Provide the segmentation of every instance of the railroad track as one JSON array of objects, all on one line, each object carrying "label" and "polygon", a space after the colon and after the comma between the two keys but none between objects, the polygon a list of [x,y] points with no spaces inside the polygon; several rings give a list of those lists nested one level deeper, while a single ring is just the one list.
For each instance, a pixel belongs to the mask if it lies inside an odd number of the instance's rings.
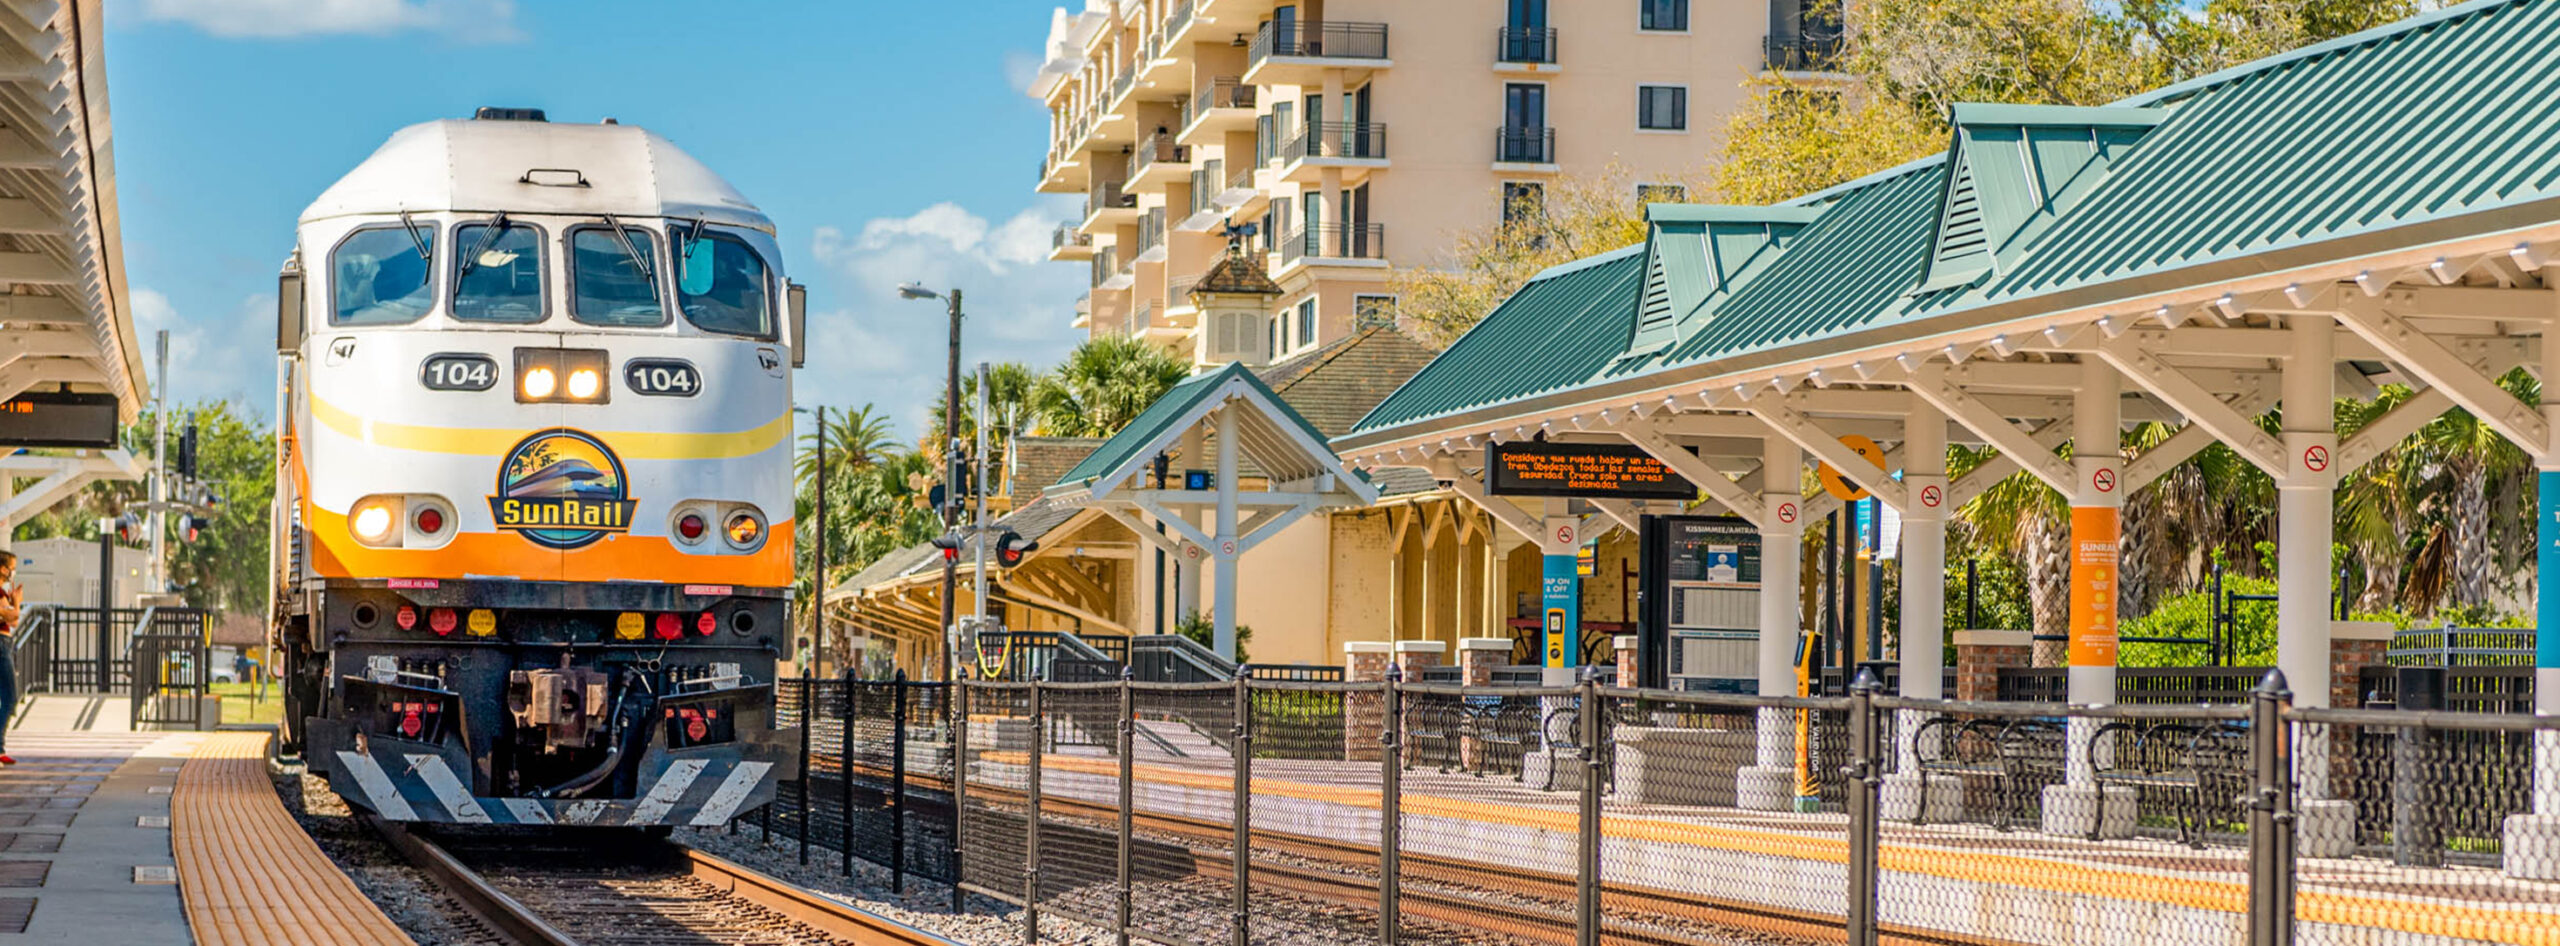
[{"label": "railroad track", "polygon": [[[1494,935],[1524,943],[1572,944],[1578,940],[1574,909],[1579,887],[1574,877],[1503,864],[1408,852],[1399,857],[1400,909],[1405,916],[1462,931]],[[1611,882],[1603,887],[1602,927],[1607,941],[1628,946],[1725,946],[1741,936],[1807,942],[1840,942],[1845,936],[1841,917],[1775,909],[1762,905]],[[1255,885],[1336,906],[1376,909],[1379,851],[1372,845],[1256,828],[1252,837]],[[1175,839],[1187,849],[1224,853],[1234,846],[1231,824],[1141,810],[1131,824],[1139,834]],[[1116,807],[1048,794],[1042,800],[1043,820],[1071,817],[1099,830],[1117,823]],[[2003,946],[1935,931],[1887,926],[1879,936],[1884,946]],[[1024,800],[1020,792],[972,784],[971,800],[1019,806]],[[1194,865],[1194,876],[1221,883],[1233,881],[1230,867],[1202,861]]]},{"label": "railroad track", "polygon": [[697,946],[709,942],[744,946],[956,946],[953,941],[811,893],[733,862],[679,844],[632,835],[502,832],[430,837],[397,824],[369,818],[372,827],[501,937],[522,946],[580,946],[587,943],[638,946]]}]

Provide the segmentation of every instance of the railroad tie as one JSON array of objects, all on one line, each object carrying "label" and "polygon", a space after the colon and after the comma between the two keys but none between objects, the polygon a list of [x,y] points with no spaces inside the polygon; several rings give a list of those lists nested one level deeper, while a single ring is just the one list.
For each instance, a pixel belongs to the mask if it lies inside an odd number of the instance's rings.
[{"label": "railroad tie", "polygon": [[171,805],[171,840],[186,917],[197,941],[205,946],[280,946],[321,943],[355,946],[414,946],[414,942],[347,878],[285,811],[268,777],[265,762],[267,733],[216,733],[209,737],[182,767]]}]

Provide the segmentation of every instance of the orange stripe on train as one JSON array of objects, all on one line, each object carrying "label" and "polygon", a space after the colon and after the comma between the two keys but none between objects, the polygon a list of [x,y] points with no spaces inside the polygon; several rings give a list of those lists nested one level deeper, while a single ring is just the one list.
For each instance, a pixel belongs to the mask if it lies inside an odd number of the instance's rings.
[{"label": "orange stripe on train", "polygon": [[443,548],[424,550],[374,548],[357,543],[348,530],[346,515],[304,504],[310,539],[311,570],[320,577],[461,579],[470,576],[542,580],[597,582],[610,580],[724,584],[758,587],[782,587],[791,584],[792,522],[773,523],[766,545],[756,553],[744,555],[702,555],[683,552],[663,536],[606,535],[591,546],[567,552],[546,548],[509,533],[462,533]]}]

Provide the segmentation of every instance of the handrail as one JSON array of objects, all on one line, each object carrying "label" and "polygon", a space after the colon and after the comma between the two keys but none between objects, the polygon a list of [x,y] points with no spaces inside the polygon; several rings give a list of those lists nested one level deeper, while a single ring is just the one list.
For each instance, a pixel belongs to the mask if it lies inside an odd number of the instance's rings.
[{"label": "handrail", "polygon": [[[1190,638],[1179,635],[1146,635],[1132,638],[1130,642],[1133,660],[1139,651],[1167,654],[1172,660],[1189,666],[1204,678],[1214,680],[1232,680],[1236,675],[1236,664]],[[1196,681],[1162,680],[1148,682],[1192,682]]]}]

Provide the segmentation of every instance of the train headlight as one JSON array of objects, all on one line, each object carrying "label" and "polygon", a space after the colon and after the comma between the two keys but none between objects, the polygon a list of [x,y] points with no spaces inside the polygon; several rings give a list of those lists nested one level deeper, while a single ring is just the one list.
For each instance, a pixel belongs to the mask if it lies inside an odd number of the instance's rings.
[{"label": "train headlight", "polygon": [[354,527],[358,537],[370,540],[379,540],[388,533],[393,518],[386,506],[376,505],[360,510],[354,518]]},{"label": "train headlight", "polygon": [[526,398],[534,400],[546,399],[552,395],[557,385],[557,376],[550,367],[536,367],[524,373],[522,380],[522,389]]},{"label": "train headlight", "polygon": [[724,532],[729,544],[738,549],[753,549],[761,543],[764,533],[764,523],[754,513],[742,511],[732,515],[726,522]]},{"label": "train headlight", "polygon": [[403,515],[406,497],[399,495],[377,495],[359,498],[349,510],[348,528],[360,544],[373,547],[398,548],[404,545]]},{"label": "train headlight", "polygon": [[573,400],[588,400],[593,398],[601,391],[601,375],[594,370],[581,368],[570,373],[567,384],[567,393]]}]

